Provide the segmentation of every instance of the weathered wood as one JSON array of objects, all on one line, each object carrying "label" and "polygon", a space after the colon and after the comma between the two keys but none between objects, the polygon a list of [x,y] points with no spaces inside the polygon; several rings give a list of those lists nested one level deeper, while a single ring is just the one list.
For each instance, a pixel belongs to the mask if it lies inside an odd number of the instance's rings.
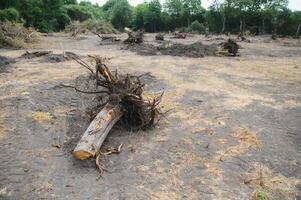
[{"label": "weathered wood", "polygon": [[78,159],[80,160],[84,160],[95,156],[98,151],[103,143],[109,132],[116,122],[121,118],[122,114],[121,109],[119,104],[116,104],[112,105],[112,103],[108,103],[98,114],[95,118],[91,123],[88,128],[83,135],[81,139],[78,143],[76,147],[73,152],[73,156]]}]

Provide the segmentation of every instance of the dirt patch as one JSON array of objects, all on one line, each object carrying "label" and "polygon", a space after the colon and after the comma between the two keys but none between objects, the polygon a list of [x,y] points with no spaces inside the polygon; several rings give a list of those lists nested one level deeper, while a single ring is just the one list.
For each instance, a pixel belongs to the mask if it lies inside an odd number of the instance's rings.
[{"label": "dirt patch", "polygon": [[178,56],[195,57],[215,56],[218,50],[218,45],[216,44],[206,45],[201,42],[197,42],[192,44],[188,44],[172,43],[168,42],[159,46],[143,43],[145,44],[134,44],[128,45],[122,49],[125,49],[130,50],[136,52],[141,55],[161,55],[159,54],[165,55]]},{"label": "dirt patch", "polygon": [[71,60],[62,54],[50,54],[43,56],[43,59],[44,57],[43,62],[47,62],[54,63],[64,62],[69,60]]},{"label": "dirt patch", "polygon": [[13,59],[2,56],[0,56],[0,73],[5,73],[10,72],[9,69],[11,66],[11,64],[15,62]]},{"label": "dirt patch", "polygon": [[[34,52],[27,52],[20,56],[22,57],[20,58],[31,59],[42,57],[43,59],[42,58],[41,62],[51,63],[55,63],[64,62],[68,60],[71,60],[64,54],[56,54],[51,51],[38,51]],[[66,52],[66,54],[70,53],[71,52]],[[71,54],[73,54],[72,52]]]},{"label": "dirt patch", "polygon": [[[0,166],[0,199],[88,199],[165,199],[169,197],[173,199],[231,199],[236,200],[249,199],[255,189],[244,183],[244,175],[247,171],[253,174],[252,163],[256,162],[268,167],[272,171],[274,176],[281,174],[290,179],[298,178],[301,173],[300,124],[300,50],[293,47],[283,47],[279,42],[263,43],[264,37],[251,37],[253,43],[242,43],[241,57],[207,57],[203,59],[190,59],[183,57],[159,56],[139,56],[127,51],[120,51],[120,45],[100,46],[97,35],[87,35],[87,40],[71,40],[67,34],[54,34],[50,38],[45,36],[34,51],[45,50],[52,50],[56,53],[61,53],[63,45],[65,51],[72,51],[80,55],[103,55],[115,58],[110,61],[114,69],[118,65],[119,71],[140,74],[150,71],[154,76],[144,76],[142,81],[150,84],[145,87],[151,94],[165,90],[163,101],[164,109],[175,108],[168,117],[168,121],[161,122],[159,126],[145,132],[132,132],[117,127],[111,131],[102,149],[123,145],[121,155],[113,155],[102,161],[111,173],[105,173],[103,178],[99,178],[99,173],[95,168],[95,160],[85,162],[75,161],[70,153],[90,123],[88,108],[95,106],[95,96],[77,93],[67,88],[58,87],[59,83],[71,84],[86,90],[95,90],[94,82],[89,82],[86,73],[76,62],[70,61],[58,64],[41,63],[45,56],[31,60],[18,59],[21,61],[11,65],[19,69],[7,74],[0,74],[1,85],[0,90],[0,136],[1,161]],[[261,144],[259,152],[253,142],[244,142],[246,133],[236,135],[235,127],[247,127],[254,133]],[[219,43],[219,41],[204,41],[204,36],[196,35],[182,40],[176,39],[175,43],[191,44],[202,40],[204,44]],[[33,112],[47,112],[54,118],[49,122],[39,122],[32,118]],[[5,50],[0,51],[2,56],[9,58],[19,57],[21,51]],[[145,43],[161,46],[154,41],[156,34],[146,34]],[[218,158],[228,150],[223,162],[213,159]],[[242,151],[236,155],[240,143],[244,143]],[[269,58],[271,51],[277,57]],[[257,196],[263,195],[260,187]],[[166,40],[171,40],[170,35],[165,35]],[[120,35],[124,41],[127,34]],[[295,190],[300,191],[300,184]]]}]

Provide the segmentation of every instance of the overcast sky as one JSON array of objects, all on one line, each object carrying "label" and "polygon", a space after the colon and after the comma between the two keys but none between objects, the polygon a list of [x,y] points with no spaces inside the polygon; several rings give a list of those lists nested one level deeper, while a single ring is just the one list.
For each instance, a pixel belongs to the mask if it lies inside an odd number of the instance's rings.
[{"label": "overcast sky", "polygon": [[[301,0],[289,0],[289,8],[293,10],[301,10]],[[140,3],[144,2],[146,0],[127,0],[131,3],[130,4],[135,6]],[[212,0],[202,0],[203,5],[206,9],[211,4]],[[104,4],[107,1],[105,0],[88,0],[94,3],[98,3],[100,5]],[[163,0],[159,0],[163,3],[165,1]]]}]

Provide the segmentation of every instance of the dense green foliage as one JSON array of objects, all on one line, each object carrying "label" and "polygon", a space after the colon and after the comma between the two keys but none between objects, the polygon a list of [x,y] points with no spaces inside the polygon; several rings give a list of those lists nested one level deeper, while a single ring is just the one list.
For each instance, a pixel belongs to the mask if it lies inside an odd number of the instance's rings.
[{"label": "dense green foliage", "polygon": [[194,31],[201,33],[205,33],[205,29],[204,25],[199,22],[196,20],[191,24],[191,30]]},{"label": "dense green foliage", "polygon": [[110,22],[111,22],[114,27],[120,30],[122,30],[124,27],[129,26],[131,25],[133,14],[133,8],[132,8],[127,0],[108,0],[104,6],[103,5],[103,10],[105,13],[106,19]]},{"label": "dense green foliage", "polygon": [[143,29],[150,32],[181,30],[190,31],[190,30],[204,33],[209,27],[209,32],[214,33],[224,33],[229,32],[236,33],[240,32],[242,33],[249,32],[253,34],[260,34],[266,33],[271,34],[294,35],[299,34],[297,30],[301,23],[301,11],[292,11],[288,9],[288,0],[214,0],[208,11],[202,7],[201,0],[166,0],[162,6],[159,0],[149,0],[134,7],[129,4],[128,0],[109,0],[102,6],[92,4],[88,1],[64,0],[0,0],[0,21],[7,21],[23,22],[26,27],[32,26],[43,32],[60,31],[73,21],[83,21],[96,19],[99,22],[111,23],[116,29],[121,30],[125,27],[129,27],[135,29]]},{"label": "dense green foliage", "polygon": [[6,8],[8,9],[4,9],[0,10],[0,21],[7,21],[5,20],[9,21],[16,22],[19,20],[19,12],[14,8]]}]

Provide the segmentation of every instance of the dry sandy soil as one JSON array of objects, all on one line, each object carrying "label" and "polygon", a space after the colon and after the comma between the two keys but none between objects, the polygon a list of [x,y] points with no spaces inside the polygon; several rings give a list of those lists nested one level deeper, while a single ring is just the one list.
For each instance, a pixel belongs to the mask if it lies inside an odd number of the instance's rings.
[{"label": "dry sandy soil", "polygon": [[[239,43],[242,47],[239,57],[213,57],[195,58],[164,56],[143,56],[127,50],[121,50],[122,45],[101,45],[98,37],[90,35],[80,41],[63,34],[54,34],[42,37],[40,42],[28,50],[52,50],[58,54],[64,51],[71,51],[83,56],[90,54],[111,57],[110,65],[113,69],[117,66],[122,73],[152,73],[143,80],[148,84],[146,89],[149,96],[165,90],[162,106],[166,109],[175,108],[167,119],[151,130],[135,132],[128,131],[118,124],[111,132],[101,150],[123,144],[122,153],[103,158],[103,163],[109,171],[100,176],[93,161],[77,161],[70,154],[80,136],[89,125],[90,119],[86,112],[94,96],[76,93],[72,90],[57,86],[61,83],[74,84],[85,87],[87,74],[86,70],[73,61],[56,62],[44,57],[29,59],[19,57],[25,50],[0,49],[0,55],[7,58],[11,65],[1,64],[0,76],[0,199],[87,199],[91,200],[126,199],[250,199],[258,194],[276,197],[275,199],[300,199],[301,157],[301,47],[292,39],[281,39],[272,42],[266,37],[251,37],[251,43]],[[185,40],[173,40],[184,44],[202,41],[206,44],[222,42],[214,37],[210,39],[195,35]],[[154,35],[148,34],[146,38],[147,42],[153,42]],[[60,148],[53,147],[58,144],[63,146]]]}]

